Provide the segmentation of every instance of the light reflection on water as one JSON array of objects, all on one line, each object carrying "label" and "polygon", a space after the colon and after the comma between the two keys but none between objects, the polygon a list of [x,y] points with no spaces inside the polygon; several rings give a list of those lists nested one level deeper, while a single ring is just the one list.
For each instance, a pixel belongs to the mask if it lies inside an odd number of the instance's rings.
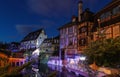
[{"label": "light reflection on water", "polygon": [[37,72],[32,71],[31,69],[28,69],[26,73],[24,74],[30,74],[29,77],[48,77],[52,75],[54,77],[84,77],[82,76],[77,76],[72,72],[68,72],[66,68],[64,67],[60,67],[52,65],[42,64],[40,64],[39,69],[39,71]]},{"label": "light reflection on water", "polygon": [[[51,65],[47,65],[41,64],[39,68],[41,68],[39,71],[39,72],[42,76],[43,77],[47,77],[52,74],[54,74],[55,71],[57,73],[54,75],[57,75],[53,77],[79,77],[77,76],[72,72],[68,72],[66,68],[64,67],[57,66]],[[83,76],[78,76],[81,77]]]}]

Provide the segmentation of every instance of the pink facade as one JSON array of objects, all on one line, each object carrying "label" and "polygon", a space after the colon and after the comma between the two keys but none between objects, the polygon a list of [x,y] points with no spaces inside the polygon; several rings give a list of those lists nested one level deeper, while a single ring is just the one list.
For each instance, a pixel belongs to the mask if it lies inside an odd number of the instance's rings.
[{"label": "pink facade", "polygon": [[59,27],[60,33],[60,55],[61,59],[65,60],[67,57],[72,57],[73,58],[76,53],[77,55],[77,22],[78,24],[77,19],[75,16],[73,19],[72,17],[72,22],[69,23],[65,25],[60,28]]}]

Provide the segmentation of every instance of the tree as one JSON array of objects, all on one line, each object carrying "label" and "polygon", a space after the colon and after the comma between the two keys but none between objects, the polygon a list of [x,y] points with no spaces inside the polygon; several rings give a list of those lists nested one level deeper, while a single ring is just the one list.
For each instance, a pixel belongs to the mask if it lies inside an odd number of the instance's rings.
[{"label": "tree", "polygon": [[118,37],[114,39],[110,38],[112,39],[108,39],[98,40],[93,42],[89,44],[87,48],[85,50],[84,54],[87,55],[88,59],[88,63],[91,64],[94,62],[98,65],[101,66],[112,66],[110,67],[115,66],[119,64],[120,64],[120,58],[119,60],[120,52],[120,37]]}]

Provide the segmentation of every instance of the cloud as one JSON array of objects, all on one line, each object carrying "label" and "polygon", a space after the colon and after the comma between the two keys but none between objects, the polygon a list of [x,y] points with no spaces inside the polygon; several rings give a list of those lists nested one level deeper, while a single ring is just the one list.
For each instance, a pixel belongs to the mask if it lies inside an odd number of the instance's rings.
[{"label": "cloud", "polygon": [[74,2],[76,1],[72,0],[27,0],[27,2],[29,9],[30,10],[35,13],[39,14],[43,16],[50,17],[58,17],[65,14],[69,14],[73,8]]},{"label": "cloud", "polygon": [[34,31],[34,30],[42,28],[42,26],[36,25],[16,25],[16,29],[18,32],[19,33],[23,35],[28,34],[30,32]]},{"label": "cloud", "polygon": [[[17,25],[15,26],[18,33],[23,34],[23,35],[28,34],[28,33],[40,29],[40,28],[48,29],[56,26],[56,23],[50,20],[42,20],[40,21],[41,22],[40,25]],[[41,26],[40,26],[41,25]]]}]

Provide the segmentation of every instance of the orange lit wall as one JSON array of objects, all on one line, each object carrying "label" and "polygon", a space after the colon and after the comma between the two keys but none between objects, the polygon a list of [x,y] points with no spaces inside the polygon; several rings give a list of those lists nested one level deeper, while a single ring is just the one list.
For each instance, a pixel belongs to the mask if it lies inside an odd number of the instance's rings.
[{"label": "orange lit wall", "polygon": [[7,63],[8,59],[8,56],[3,53],[0,53],[0,67],[4,67]]},{"label": "orange lit wall", "polygon": [[20,66],[24,64],[25,63],[25,59],[23,58],[9,58],[9,62],[11,65],[12,66]]}]

